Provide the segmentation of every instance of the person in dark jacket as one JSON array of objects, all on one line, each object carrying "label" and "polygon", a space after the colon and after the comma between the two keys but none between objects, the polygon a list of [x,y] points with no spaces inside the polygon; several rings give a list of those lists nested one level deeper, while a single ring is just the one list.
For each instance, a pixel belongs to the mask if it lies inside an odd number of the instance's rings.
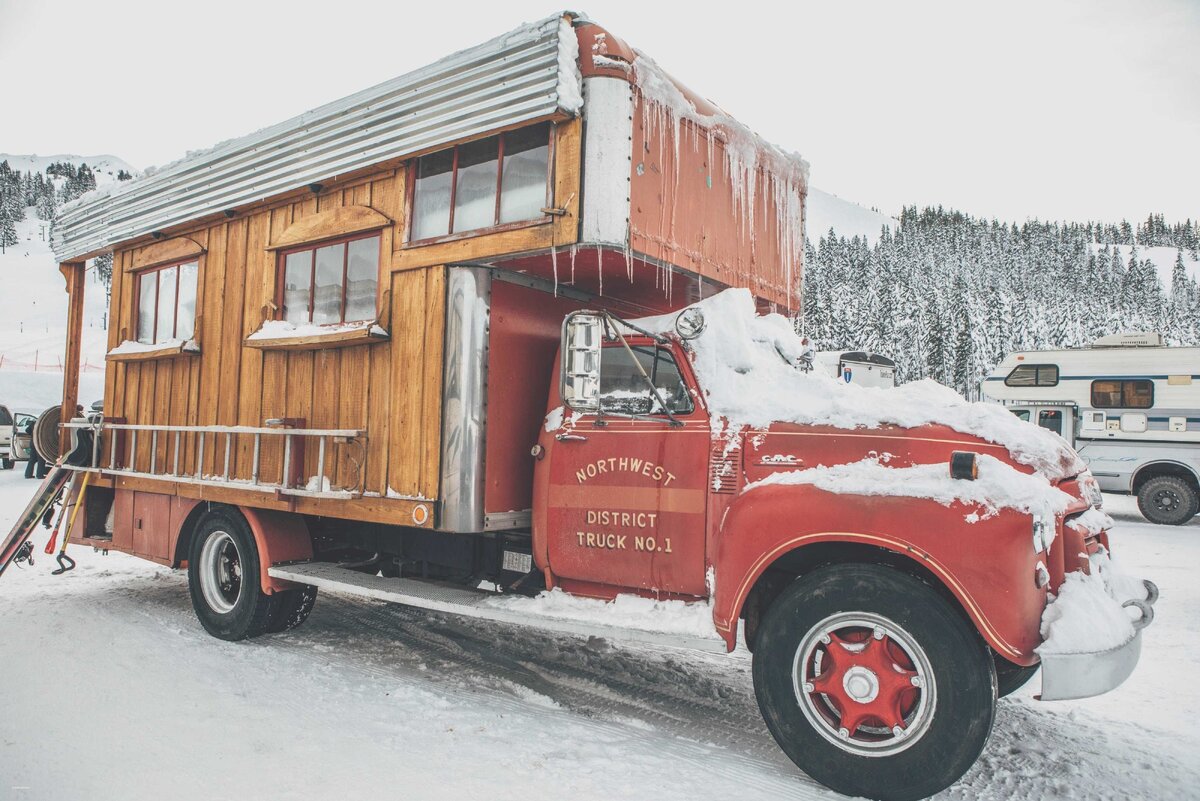
[{"label": "person in dark jacket", "polygon": [[36,419],[31,417],[23,426],[23,433],[30,435],[30,455],[26,466],[25,477],[31,479],[36,477],[39,480],[44,478],[48,472],[48,464],[32,442],[32,432]]}]

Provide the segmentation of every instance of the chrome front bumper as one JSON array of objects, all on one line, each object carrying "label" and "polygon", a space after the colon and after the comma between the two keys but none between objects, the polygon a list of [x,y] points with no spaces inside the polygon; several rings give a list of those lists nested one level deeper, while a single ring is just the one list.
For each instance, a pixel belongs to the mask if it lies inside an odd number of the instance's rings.
[{"label": "chrome front bumper", "polygon": [[1123,603],[1124,607],[1135,606],[1141,611],[1141,618],[1133,622],[1135,633],[1124,645],[1103,651],[1086,653],[1048,654],[1041,658],[1042,690],[1038,700],[1049,701],[1087,698],[1103,694],[1116,688],[1131,675],[1140,658],[1142,630],[1151,624],[1154,618],[1153,606],[1159,595],[1158,587],[1148,580],[1143,580],[1148,595],[1144,600],[1131,599]]}]

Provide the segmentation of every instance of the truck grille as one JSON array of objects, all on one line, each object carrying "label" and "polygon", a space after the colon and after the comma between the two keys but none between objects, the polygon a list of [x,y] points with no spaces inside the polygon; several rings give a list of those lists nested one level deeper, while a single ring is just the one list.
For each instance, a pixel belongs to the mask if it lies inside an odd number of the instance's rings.
[{"label": "truck grille", "polygon": [[740,471],[741,449],[740,444],[731,446],[725,440],[717,440],[712,443],[710,458],[709,487],[713,493],[730,494],[736,492],[740,482]]}]

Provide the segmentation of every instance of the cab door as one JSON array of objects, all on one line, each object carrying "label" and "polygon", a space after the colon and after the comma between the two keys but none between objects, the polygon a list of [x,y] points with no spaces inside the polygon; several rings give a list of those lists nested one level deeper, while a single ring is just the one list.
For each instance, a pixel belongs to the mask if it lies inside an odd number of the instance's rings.
[{"label": "cab door", "polygon": [[[538,491],[545,514],[535,515],[535,542],[557,580],[566,590],[604,596],[620,590],[634,589],[669,595],[705,596],[706,471],[710,436],[708,417],[693,396],[694,379],[680,352],[646,337],[632,337],[625,341],[607,342],[601,350],[598,411],[576,412],[554,399],[541,440],[547,464],[539,465]],[[650,390],[647,378],[657,387],[659,398]]]}]

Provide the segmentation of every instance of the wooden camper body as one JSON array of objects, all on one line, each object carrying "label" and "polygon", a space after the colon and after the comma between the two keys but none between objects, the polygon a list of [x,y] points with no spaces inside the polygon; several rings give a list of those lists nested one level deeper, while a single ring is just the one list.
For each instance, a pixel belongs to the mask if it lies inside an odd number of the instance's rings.
[{"label": "wooden camper body", "polygon": [[[74,408],[85,259],[105,251],[114,253],[104,412],[105,421],[163,430],[112,431],[98,449],[100,493],[114,493],[113,547],[169,564],[184,560],[175,542],[187,516],[202,500],[329,518],[464,532],[527,527],[532,473],[529,450],[544,415],[562,317],[576,307],[607,307],[629,316],[673,310],[727,286],[749,286],[764,307],[794,310],[798,297],[806,174],[801,161],[783,162],[771,147],[755,140],[762,159],[731,160],[724,151],[740,134],[718,110],[674,84],[696,112],[678,119],[678,96],[658,97],[635,76],[657,67],[598,26],[567,14],[528,26],[420,71],[174,165],[116,196],[87,200],[65,211],[54,242],[72,299],[64,403]],[[541,122],[551,124],[547,206],[536,220],[418,241],[410,235],[417,158],[449,147]],[[365,232],[378,232],[381,247],[377,313],[373,325],[356,331],[256,341],[250,336],[279,315],[281,251]],[[142,271],[188,259],[199,261],[194,347],[112,354],[135,335],[137,278]],[[281,424],[297,429],[357,431],[362,436],[286,448],[280,438],[224,431],[229,427],[261,428]],[[252,484],[279,475],[295,489],[319,474],[330,481],[305,494]],[[428,92],[427,102],[384,118],[381,111],[406,92]],[[526,95],[496,98],[496,84]],[[357,128],[347,118],[376,114]],[[571,103],[573,80],[583,104]]]}]

